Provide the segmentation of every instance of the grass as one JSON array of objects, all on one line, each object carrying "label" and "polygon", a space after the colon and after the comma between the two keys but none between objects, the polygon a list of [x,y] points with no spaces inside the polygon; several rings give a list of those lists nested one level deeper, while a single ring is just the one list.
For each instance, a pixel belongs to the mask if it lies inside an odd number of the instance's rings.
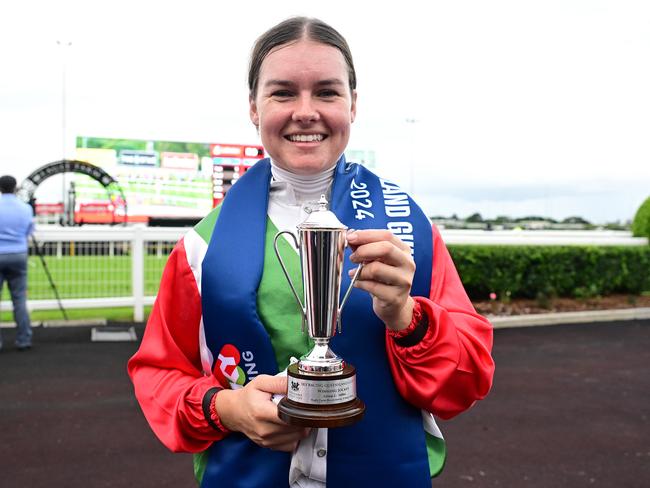
[{"label": "grass", "polygon": [[[109,321],[122,322],[129,322],[133,321],[133,307],[117,307],[113,308],[81,309],[66,309],[69,320],[105,319]],[[30,313],[31,320],[35,322],[45,321],[62,320],[64,318],[60,310],[37,310]],[[13,321],[13,317],[10,311],[0,312],[0,322],[8,322]],[[151,305],[145,308],[145,322],[151,311]]]},{"label": "grass", "polygon": [[[132,296],[131,255],[101,256],[78,256],[46,256],[45,261],[61,299],[72,298],[91,298]],[[38,256],[30,256],[28,264],[28,298],[32,300],[47,300],[56,298],[43,266]],[[69,319],[99,319],[104,318],[110,321],[133,321],[133,307],[115,307],[113,308],[79,309],[65,309]],[[144,286],[146,296],[154,296],[157,292],[163,268],[167,260],[168,250],[163,250],[160,256],[153,254],[144,256],[145,277]],[[33,321],[63,320],[63,316],[59,308],[51,310],[36,310],[29,313]],[[0,322],[13,321],[12,312],[0,310]],[[0,292],[0,300],[11,300],[6,285]],[[152,307],[145,307],[145,314],[147,318]]]},{"label": "grass", "polygon": [[[121,256],[65,256],[58,258],[54,256],[47,256],[45,260],[50,273],[58,291],[60,298],[87,298],[132,296],[131,257],[127,255]],[[29,260],[28,277],[28,295],[30,299],[53,299],[55,296],[42,264],[37,256],[31,256]],[[145,295],[151,296],[156,294],[167,256],[159,257],[148,254],[145,258]]]}]

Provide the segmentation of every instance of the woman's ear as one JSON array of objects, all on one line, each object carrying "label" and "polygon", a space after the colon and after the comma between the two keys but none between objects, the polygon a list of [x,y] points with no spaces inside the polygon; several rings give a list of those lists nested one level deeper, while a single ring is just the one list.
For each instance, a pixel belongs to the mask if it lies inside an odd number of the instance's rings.
[{"label": "woman's ear", "polygon": [[256,128],[259,130],[259,113],[257,107],[257,105],[253,96],[249,96],[249,115],[250,119]]},{"label": "woman's ear", "polygon": [[351,122],[354,122],[356,115],[357,90],[353,90],[351,96],[351,106],[350,113],[351,111],[351,116],[350,118]]}]

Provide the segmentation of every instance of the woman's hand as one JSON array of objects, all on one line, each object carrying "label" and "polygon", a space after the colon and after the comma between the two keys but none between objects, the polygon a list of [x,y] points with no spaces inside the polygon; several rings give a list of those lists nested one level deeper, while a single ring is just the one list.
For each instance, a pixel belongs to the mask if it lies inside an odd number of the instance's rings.
[{"label": "woman's hand", "polygon": [[291,426],[282,421],[278,416],[277,405],[270,399],[273,393],[286,394],[287,388],[287,378],[279,376],[259,375],[242,388],[235,390],[222,390],[216,396],[216,409],[219,415],[221,423],[230,430],[241,432],[258,445],[275,450],[291,452],[295,449],[299,441],[309,435],[311,429]]},{"label": "woman's hand", "polygon": [[[409,296],[415,271],[415,263],[411,256],[410,247],[388,230],[359,230],[351,232],[347,235],[348,242],[353,251],[350,260],[355,263],[365,263],[355,286],[370,293],[373,300],[373,310],[389,329],[398,330],[406,328],[410,324],[414,305],[414,300]],[[354,275],[356,269],[350,271],[350,276]]]}]

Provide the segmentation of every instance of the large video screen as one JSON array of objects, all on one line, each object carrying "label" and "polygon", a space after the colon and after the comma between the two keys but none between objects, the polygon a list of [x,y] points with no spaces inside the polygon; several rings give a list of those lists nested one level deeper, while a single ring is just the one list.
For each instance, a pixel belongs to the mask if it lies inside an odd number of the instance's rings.
[{"label": "large video screen", "polygon": [[[75,158],[99,166],[117,180],[123,191],[128,205],[129,221],[148,221],[150,217],[193,218],[205,216],[213,206],[213,162],[210,143],[203,143],[86,137],[78,137]],[[82,175],[75,175],[76,206],[78,210],[100,209],[106,198],[104,190],[92,180]]]}]

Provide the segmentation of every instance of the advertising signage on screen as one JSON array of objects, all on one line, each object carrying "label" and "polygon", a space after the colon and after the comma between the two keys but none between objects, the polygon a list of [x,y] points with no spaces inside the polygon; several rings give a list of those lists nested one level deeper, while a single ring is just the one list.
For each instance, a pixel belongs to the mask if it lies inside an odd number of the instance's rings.
[{"label": "advertising signage on screen", "polygon": [[198,155],[193,153],[164,152],[160,152],[160,166],[164,168],[198,171],[200,163]]},{"label": "advertising signage on screen", "polygon": [[[265,156],[262,146],[249,145],[166,141],[156,141],[86,137],[78,137],[76,158],[101,167],[120,183],[128,204],[129,221],[146,221],[150,218],[202,218],[220,201],[239,175],[258,160]],[[95,183],[81,177],[75,177],[76,203],[87,215],[100,208],[104,197]],[[100,219],[104,212],[95,212],[94,220]]]},{"label": "advertising signage on screen", "polygon": [[262,146],[254,145],[224,144],[211,144],[210,148],[213,164],[213,172],[212,176],[213,186],[212,200],[215,207],[224,199],[225,195],[230,187],[235,184],[239,177],[260,159],[264,158],[264,150]]},{"label": "advertising signage on screen", "polygon": [[158,161],[158,153],[154,151],[128,150],[120,150],[119,155],[118,164],[134,166],[141,166],[155,167],[159,166]]}]

